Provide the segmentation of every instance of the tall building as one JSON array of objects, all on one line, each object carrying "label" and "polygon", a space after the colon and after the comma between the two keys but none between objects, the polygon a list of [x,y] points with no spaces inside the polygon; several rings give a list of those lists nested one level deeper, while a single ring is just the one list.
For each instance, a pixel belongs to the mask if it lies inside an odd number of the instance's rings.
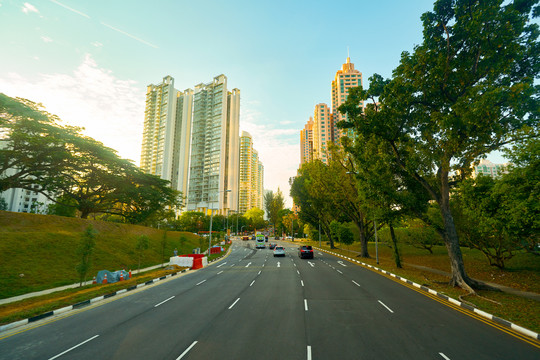
[{"label": "tall building", "polygon": [[251,135],[247,132],[243,131],[240,140],[240,170],[239,177],[240,181],[239,186],[239,213],[243,213],[255,207],[263,210],[263,186],[264,168],[258,157],[258,153],[253,147],[253,140]]},{"label": "tall building", "polygon": [[334,141],[334,123],[331,111],[327,104],[322,103],[315,105],[313,121],[313,159],[319,159],[325,163],[328,163],[328,146],[330,142]]},{"label": "tall building", "polygon": [[[345,116],[343,115],[337,110],[340,105],[345,102],[348,96],[348,92],[351,87],[357,87],[362,85],[362,73],[354,68],[354,64],[350,62],[350,57],[347,57],[345,65],[344,63],[341,69],[336,72],[335,79],[333,80],[331,85],[332,89],[332,100],[333,128],[334,136],[333,140],[336,144],[340,144],[339,140],[341,136],[346,135],[349,130],[345,129],[338,129],[335,124],[345,119]],[[363,102],[360,106],[364,106]]]},{"label": "tall building", "polygon": [[191,125],[191,107],[193,91],[189,89],[184,92],[180,92],[174,88],[174,79],[170,76],[165,76],[161,84],[147,86],[146,103],[140,167],[144,171],[170,181],[172,188],[180,191],[185,195],[187,191],[187,182],[188,160]]},{"label": "tall building", "polygon": [[301,153],[300,164],[301,165],[312,160],[313,156],[313,119],[311,116],[308,121],[303,130],[300,131],[300,144],[301,148],[300,155]]},{"label": "tall building", "polygon": [[208,212],[209,209],[225,215],[229,210],[237,210],[239,186],[238,181],[239,155],[239,126],[240,90],[234,88],[230,93],[227,89],[227,79],[225,75],[219,75],[214,78],[211,83],[195,85],[193,96],[193,108],[191,148],[187,210]]},{"label": "tall building", "polygon": [[486,159],[481,159],[478,164],[471,165],[473,170],[471,176],[475,178],[480,175],[487,176],[494,178],[496,178],[507,172],[508,167],[511,163],[497,164],[493,163]]}]

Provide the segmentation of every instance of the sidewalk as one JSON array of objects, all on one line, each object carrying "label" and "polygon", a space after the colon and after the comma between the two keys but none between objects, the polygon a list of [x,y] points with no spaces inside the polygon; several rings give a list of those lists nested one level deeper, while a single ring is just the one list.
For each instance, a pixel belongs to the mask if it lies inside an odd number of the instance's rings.
[{"label": "sidewalk", "polygon": [[[481,282],[498,289],[503,292],[535,300],[540,302],[540,294],[532,292],[523,291],[496,283],[489,282],[482,280],[473,278],[473,280]],[[452,277],[450,273],[441,270],[430,268],[425,266],[408,263],[402,263],[405,265],[416,268],[422,270],[445,276],[449,278]],[[337,248],[337,249],[347,251],[356,254],[360,254],[360,252],[349,250],[341,249]]]}]

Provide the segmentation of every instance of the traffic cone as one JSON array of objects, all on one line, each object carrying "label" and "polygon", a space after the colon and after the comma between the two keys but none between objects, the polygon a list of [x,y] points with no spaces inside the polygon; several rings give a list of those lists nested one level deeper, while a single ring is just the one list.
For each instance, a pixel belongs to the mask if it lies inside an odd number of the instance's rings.
[{"label": "traffic cone", "polygon": [[97,284],[96,278],[94,275],[93,279],[92,284]]},{"label": "traffic cone", "polygon": [[124,281],[123,271],[121,271],[120,274],[120,281]]},{"label": "traffic cone", "polygon": [[129,277],[131,280],[132,275],[131,272],[131,268],[129,271]]},{"label": "traffic cone", "polygon": [[102,283],[105,284],[107,284],[108,280],[107,282],[107,275],[105,272],[104,278]]}]

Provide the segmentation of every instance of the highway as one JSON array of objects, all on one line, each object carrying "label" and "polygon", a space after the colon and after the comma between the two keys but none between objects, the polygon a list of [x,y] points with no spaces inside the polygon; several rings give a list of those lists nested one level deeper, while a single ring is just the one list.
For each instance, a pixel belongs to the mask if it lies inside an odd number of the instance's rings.
[{"label": "highway", "polygon": [[479,320],[389,278],[331,255],[315,250],[315,259],[299,259],[294,243],[282,243],[287,253],[285,257],[274,258],[270,249],[255,250],[253,241],[234,241],[230,255],[206,268],[175,277],[142,290],[114,297],[107,301],[31,325],[9,334],[0,334],[0,359],[190,359],[446,359],[540,359],[540,349],[534,340],[524,341],[496,327],[487,320]]}]

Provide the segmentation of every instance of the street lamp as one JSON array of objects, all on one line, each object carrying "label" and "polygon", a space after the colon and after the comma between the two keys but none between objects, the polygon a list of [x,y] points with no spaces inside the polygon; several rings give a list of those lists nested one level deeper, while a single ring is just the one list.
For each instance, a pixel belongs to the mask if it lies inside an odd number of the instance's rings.
[{"label": "street lamp", "polygon": [[[209,242],[208,253],[208,257],[210,256],[210,252],[212,237],[212,232],[213,214],[213,201],[212,203],[211,214],[210,227]],[[227,190],[219,191],[215,194],[217,195],[222,192],[227,193],[227,192],[231,192],[233,190],[228,189]]]}]

